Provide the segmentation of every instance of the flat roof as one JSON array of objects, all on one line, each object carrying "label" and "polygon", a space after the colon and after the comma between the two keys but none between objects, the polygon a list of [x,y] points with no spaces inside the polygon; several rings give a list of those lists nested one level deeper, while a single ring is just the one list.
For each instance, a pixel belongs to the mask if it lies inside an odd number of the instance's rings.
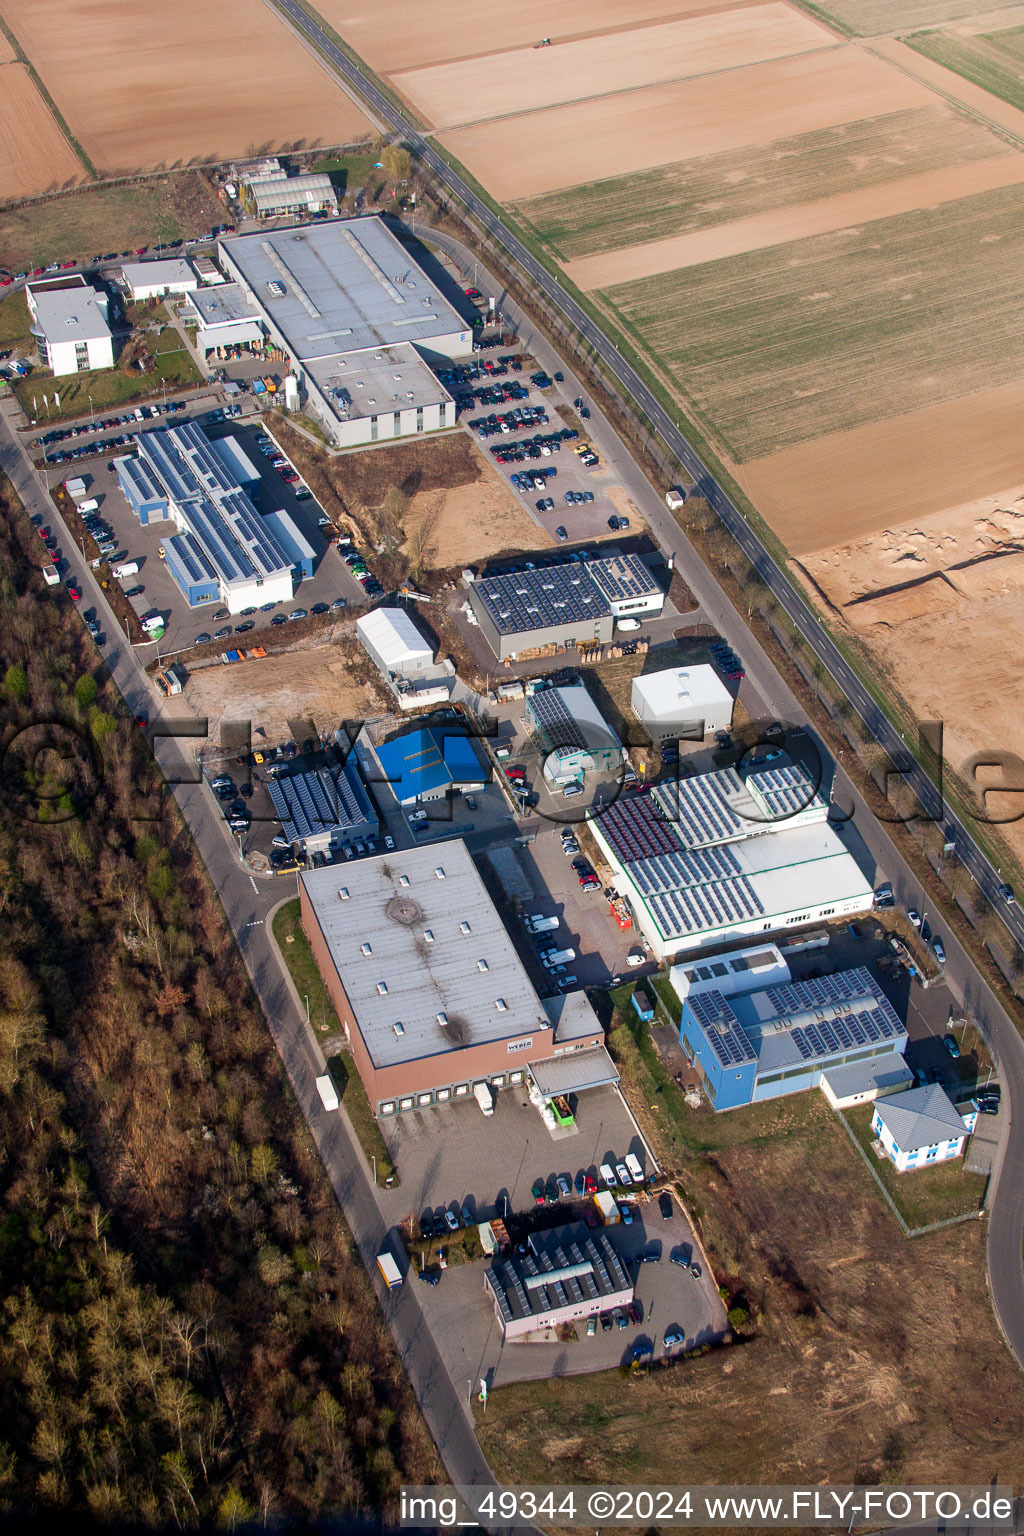
[{"label": "flat roof", "polygon": [[568,1052],[530,1063],[529,1070],[539,1091],[546,1097],[584,1091],[605,1085],[618,1083],[620,1074],[604,1044],[582,1050]]},{"label": "flat roof", "polygon": [[257,322],[260,318],[259,310],[251,301],[241,285],[234,282],[226,282],[199,288],[188,295],[188,302],[198,314],[204,328],[244,320]]},{"label": "flat roof", "polygon": [[125,282],[132,287],[155,285],[160,286],[169,286],[187,283],[198,288],[198,278],[194,270],[186,260],[178,258],[166,258],[155,260],[123,263],[121,270]]},{"label": "flat roof", "polygon": [[895,1052],[890,1054],[860,1062],[849,1063],[826,1070],[822,1077],[838,1100],[866,1092],[885,1092],[913,1081],[913,1075],[903,1056]]},{"label": "flat roof", "polygon": [[211,449],[240,487],[258,483],[261,477],[260,471],[246,452],[238,438],[232,435],[209,440]]},{"label": "flat roof", "polygon": [[605,1232],[598,1228],[590,1230],[581,1222],[532,1234],[528,1241],[529,1251],[523,1255],[508,1255],[494,1260],[485,1272],[485,1279],[506,1325],[516,1320],[535,1319],[540,1327],[545,1316],[565,1308],[591,1303],[596,1312],[619,1298],[631,1299],[634,1285]]},{"label": "flat roof", "polygon": [[375,748],[383,776],[400,804],[448,785],[485,783],[491,774],[478,757],[466,728],[450,727],[420,727]]},{"label": "flat roof", "polygon": [[633,693],[641,697],[648,713],[660,719],[671,720],[685,717],[707,706],[733,705],[732,696],[712,666],[703,664],[690,667],[669,668],[639,676],[633,679]]},{"label": "flat roof", "polygon": [[316,222],[285,230],[260,232],[221,239],[220,248],[225,264],[241,276],[300,362],[407,341],[428,342],[435,336],[469,335],[469,328],[379,217]]},{"label": "flat roof", "polygon": [[454,840],[429,848],[415,848],[302,873],[300,878],[350,1002],[369,1056],[376,1068],[399,1065],[490,1042],[534,1036],[552,1027],[463,841]]},{"label": "flat roof", "polygon": [[592,580],[609,602],[620,602],[639,597],[661,595],[661,588],[653,576],[648,566],[635,554],[616,553],[586,561],[586,568]]},{"label": "flat roof", "polygon": [[393,606],[378,608],[360,617],[356,624],[357,633],[364,642],[370,644],[388,667],[394,667],[413,659],[425,656],[433,658],[434,649],[421,633],[410,615],[405,609]]},{"label": "flat roof", "polygon": [[31,287],[33,319],[50,344],[92,340],[109,337],[111,332],[105,311],[105,303],[101,303],[97,290],[86,285],[77,284],[72,286],[46,289]]},{"label": "flat roof", "polygon": [[410,341],[392,346],[317,359],[305,365],[308,375],[329,400],[333,411],[342,420],[355,419],[448,402],[453,398],[431,369],[418,354]]},{"label": "flat roof", "polygon": [[579,561],[545,566],[532,570],[481,577],[470,590],[478,596],[499,634],[527,633],[535,630],[589,622],[610,616],[611,608],[605,595],[588,575],[588,562]]}]

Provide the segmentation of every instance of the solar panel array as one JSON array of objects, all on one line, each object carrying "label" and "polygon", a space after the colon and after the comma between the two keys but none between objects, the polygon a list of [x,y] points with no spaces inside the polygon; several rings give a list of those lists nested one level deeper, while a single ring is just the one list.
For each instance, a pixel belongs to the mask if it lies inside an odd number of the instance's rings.
[{"label": "solar panel array", "polygon": [[730,878],[742,874],[742,867],[732,846],[726,845],[686,852],[678,851],[652,856],[630,872],[638,888],[645,895],[680,889]]},{"label": "solar panel array", "polygon": [[340,770],[336,776],[325,770],[316,770],[267,781],[267,787],[286,836],[293,840],[301,840],[333,828],[359,825],[373,818],[345,772]]},{"label": "solar panel array", "polygon": [[776,820],[792,816],[805,809],[819,799],[815,785],[801,766],[786,765],[761,771],[747,775],[746,786],[763,808],[767,820]]},{"label": "solar panel array", "polygon": [[689,997],[686,1005],[703,1031],[705,1037],[723,1068],[757,1061],[757,1052],[740,1026],[725,997],[717,990]]},{"label": "solar panel array", "polygon": [[630,866],[628,872],[643,894],[663,933],[668,938],[751,920],[763,914],[764,907],[749,878],[744,874],[734,852],[729,847],[714,847],[708,849],[659,855]]},{"label": "solar panel array", "polygon": [[474,589],[479,594],[494,625],[500,633],[515,633],[600,619],[611,615],[607,600],[592,580],[583,562],[573,562],[539,569],[483,578],[476,582]]},{"label": "solar panel array", "polygon": [[601,820],[601,832],[622,864],[632,864],[657,854],[674,852],[680,846],[672,828],[658,813],[649,795],[618,800],[605,808]]},{"label": "solar panel array", "polygon": [[582,725],[572,715],[566,705],[562,691],[556,688],[540,690],[532,695],[530,701],[530,711],[538,724],[542,728],[549,747],[575,750],[584,749],[587,745]]},{"label": "solar panel array", "polygon": [[885,1002],[884,995],[866,968],[858,967],[848,971],[800,980],[767,989],[765,993],[776,1016],[787,1016],[806,1008],[818,1008],[847,1002],[854,998],[870,997]]},{"label": "solar panel array", "polygon": [[618,1256],[602,1232],[577,1235],[579,1228],[560,1239],[558,1232],[537,1234],[533,1240],[537,1249],[518,1258],[496,1261],[487,1272],[488,1281],[506,1325],[516,1317],[530,1317],[566,1307],[584,1304],[599,1305],[603,1298],[631,1289],[631,1283]]},{"label": "solar panel array", "polygon": [[891,1041],[904,1034],[904,1027],[894,1009],[866,969],[862,967],[854,970],[806,980],[767,990],[766,995],[779,1019],[795,1018],[789,1034],[803,1061],[809,1061]]},{"label": "solar panel array", "polygon": [[656,795],[664,810],[665,818],[672,823],[681,842],[691,847],[701,847],[749,835],[758,829],[757,824],[739,815],[728,802],[728,791],[742,792],[742,784],[734,773],[728,771],[662,785]]},{"label": "solar panel array", "polygon": [[649,570],[636,554],[614,556],[589,562],[589,573],[600,590],[609,601],[621,601],[651,595],[660,591]]}]

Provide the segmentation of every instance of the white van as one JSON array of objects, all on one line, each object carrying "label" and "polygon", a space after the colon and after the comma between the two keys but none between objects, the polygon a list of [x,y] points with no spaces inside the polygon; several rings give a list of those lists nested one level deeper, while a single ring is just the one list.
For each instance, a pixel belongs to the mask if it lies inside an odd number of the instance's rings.
[{"label": "white van", "polygon": [[111,567],[111,575],[116,579],[121,579],[128,576],[138,575],[140,568],[137,560],[129,560],[117,564]]},{"label": "white van", "polygon": [[90,498],[79,503],[76,510],[82,515],[86,515],[99,511],[99,501],[95,498]]},{"label": "white van", "polygon": [[145,617],[141,620],[141,628],[148,633],[165,628],[165,621],[161,614],[152,614]]},{"label": "white van", "polygon": [[633,632],[639,630],[641,626],[639,619],[627,617],[617,620],[616,626],[617,632]]},{"label": "white van", "polygon": [[583,787],[578,781],[574,781],[565,785],[562,790],[562,794],[564,798],[569,798],[583,794]]}]

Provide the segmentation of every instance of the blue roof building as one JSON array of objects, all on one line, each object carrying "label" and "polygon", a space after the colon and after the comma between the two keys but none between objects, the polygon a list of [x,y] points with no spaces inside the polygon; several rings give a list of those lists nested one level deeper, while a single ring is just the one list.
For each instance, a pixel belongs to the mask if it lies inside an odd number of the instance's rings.
[{"label": "blue roof building", "polygon": [[400,805],[412,805],[419,802],[443,799],[451,790],[470,791],[483,789],[489,776],[466,732],[448,727],[433,726],[416,729],[375,748],[383,780],[387,781]]},{"label": "blue roof building", "polygon": [[868,969],[860,968],[727,998],[716,990],[693,994],[683,1003],[679,1042],[696,1067],[713,1108],[723,1110],[819,1086],[824,1073],[836,1067],[904,1053],[907,1041],[906,1029]]}]

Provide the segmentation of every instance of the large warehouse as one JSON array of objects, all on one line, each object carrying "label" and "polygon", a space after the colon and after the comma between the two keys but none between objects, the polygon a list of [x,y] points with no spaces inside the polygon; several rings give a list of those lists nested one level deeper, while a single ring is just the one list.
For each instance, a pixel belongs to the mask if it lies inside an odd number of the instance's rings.
[{"label": "large warehouse", "polygon": [[267,788],[284,834],[305,853],[341,850],[380,835],[379,817],[370,800],[354,760],[350,757],[340,769],[310,769],[294,764],[288,773],[267,780]]},{"label": "large warehouse", "polygon": [[514,660],[517,656],[544,646],[573,647],[582,642],[605,644],[612,639],[617,619],[658,615],[664,606],[664,593],[648,567],[638,556],[617,554],[587,561],[567,559],[528,570],[483,577],[469,584],[469,602],[482,632],[498,660]]},{"label": "large warehouse", "polygon": [[[379,218],[330,221],[224,239],[219,246],[220,260],[237,296],[220,326],[253,323],[281,349],[312,410],[335,445],[346,447],[403,437],[456,425],[455,402],[428,366],[472,353],[472,330]],[[197,345],[208,348],[216,333],[196,302],[200,323]]]},{"label": "large warehouse", "polygon": [[735,768],[661,785],[648,794],[624,796],[587,823],[615,874],[615,887],[629,904],[635,922],[661,961],[741,938],[754,938],[785,928],[869,911],[873,901],[873,888],[828,822],[828,805],[800,767],[784,765],[741,776]]},{"label": "large warehouse", "polygon": [[481,760],[465,726],[439,727],[434,726],[413,729],[374,748],[382,777],[401,806],[411,806],[426,802],[444,800],[451,791],[474,792],[485,788],[491,771]]},{"label": "large warehouse", "polygon": [[220,599],[232,614],[269,601],[291,601],[297,579],[313,571],[309,542],[284,510],[263,518],[226,461],[196,424],[191,422],[138,436],[138,455],[113,460],[121,490],[143,524],[170,519],[180,531],[164,542],[165,565],[191,606]]},{"label": "large warehouse", "polygon": [[875,1063],[903,1053],[908,1042],[905,1026],[866,967],[731,996],[713,990],[691,994],[683,1004],[679,1042],[696,1067],[712,1106],[719,1111],[819,1086],[824,1073],[846,1065]]},{"label": "large warehouse", "polygon": [[573,1028],[571,1041],[561,1042],[463,842],[449,840],[439,847],[404,850],[300,874],[302,923],[376,1116],[389,1116],[472,1097],[476,1084],[489,1084],[495,1089],[524,1084],[532,1064],[559,1056],[580,1063],[581,1080],[570,1080],[566,1092],[598,1085],[593,1063],[598,1052],[606,1059],[605,1083],[618,1078],[603,1046],[603,1031],[595,1016],[589,1036]]},{"label": "large warehouse", "polygon": [[715,732],[729,730],[732,722],[734,699],[711,665],[696,665],[690,667],[670,668],[638,676],[632,680],[631,708],[654,744],[670,740],[699,740]]},{"label": "large warehouse", "polygon": [[585,688],[579,685],[568,687],[539,688],[528,698],[524,712],[524,721],[544,759],[543,772],[545,779],[555,787],[579,780],[588,772],[605,772],[619,768],[625,754],[620,742]]}]

